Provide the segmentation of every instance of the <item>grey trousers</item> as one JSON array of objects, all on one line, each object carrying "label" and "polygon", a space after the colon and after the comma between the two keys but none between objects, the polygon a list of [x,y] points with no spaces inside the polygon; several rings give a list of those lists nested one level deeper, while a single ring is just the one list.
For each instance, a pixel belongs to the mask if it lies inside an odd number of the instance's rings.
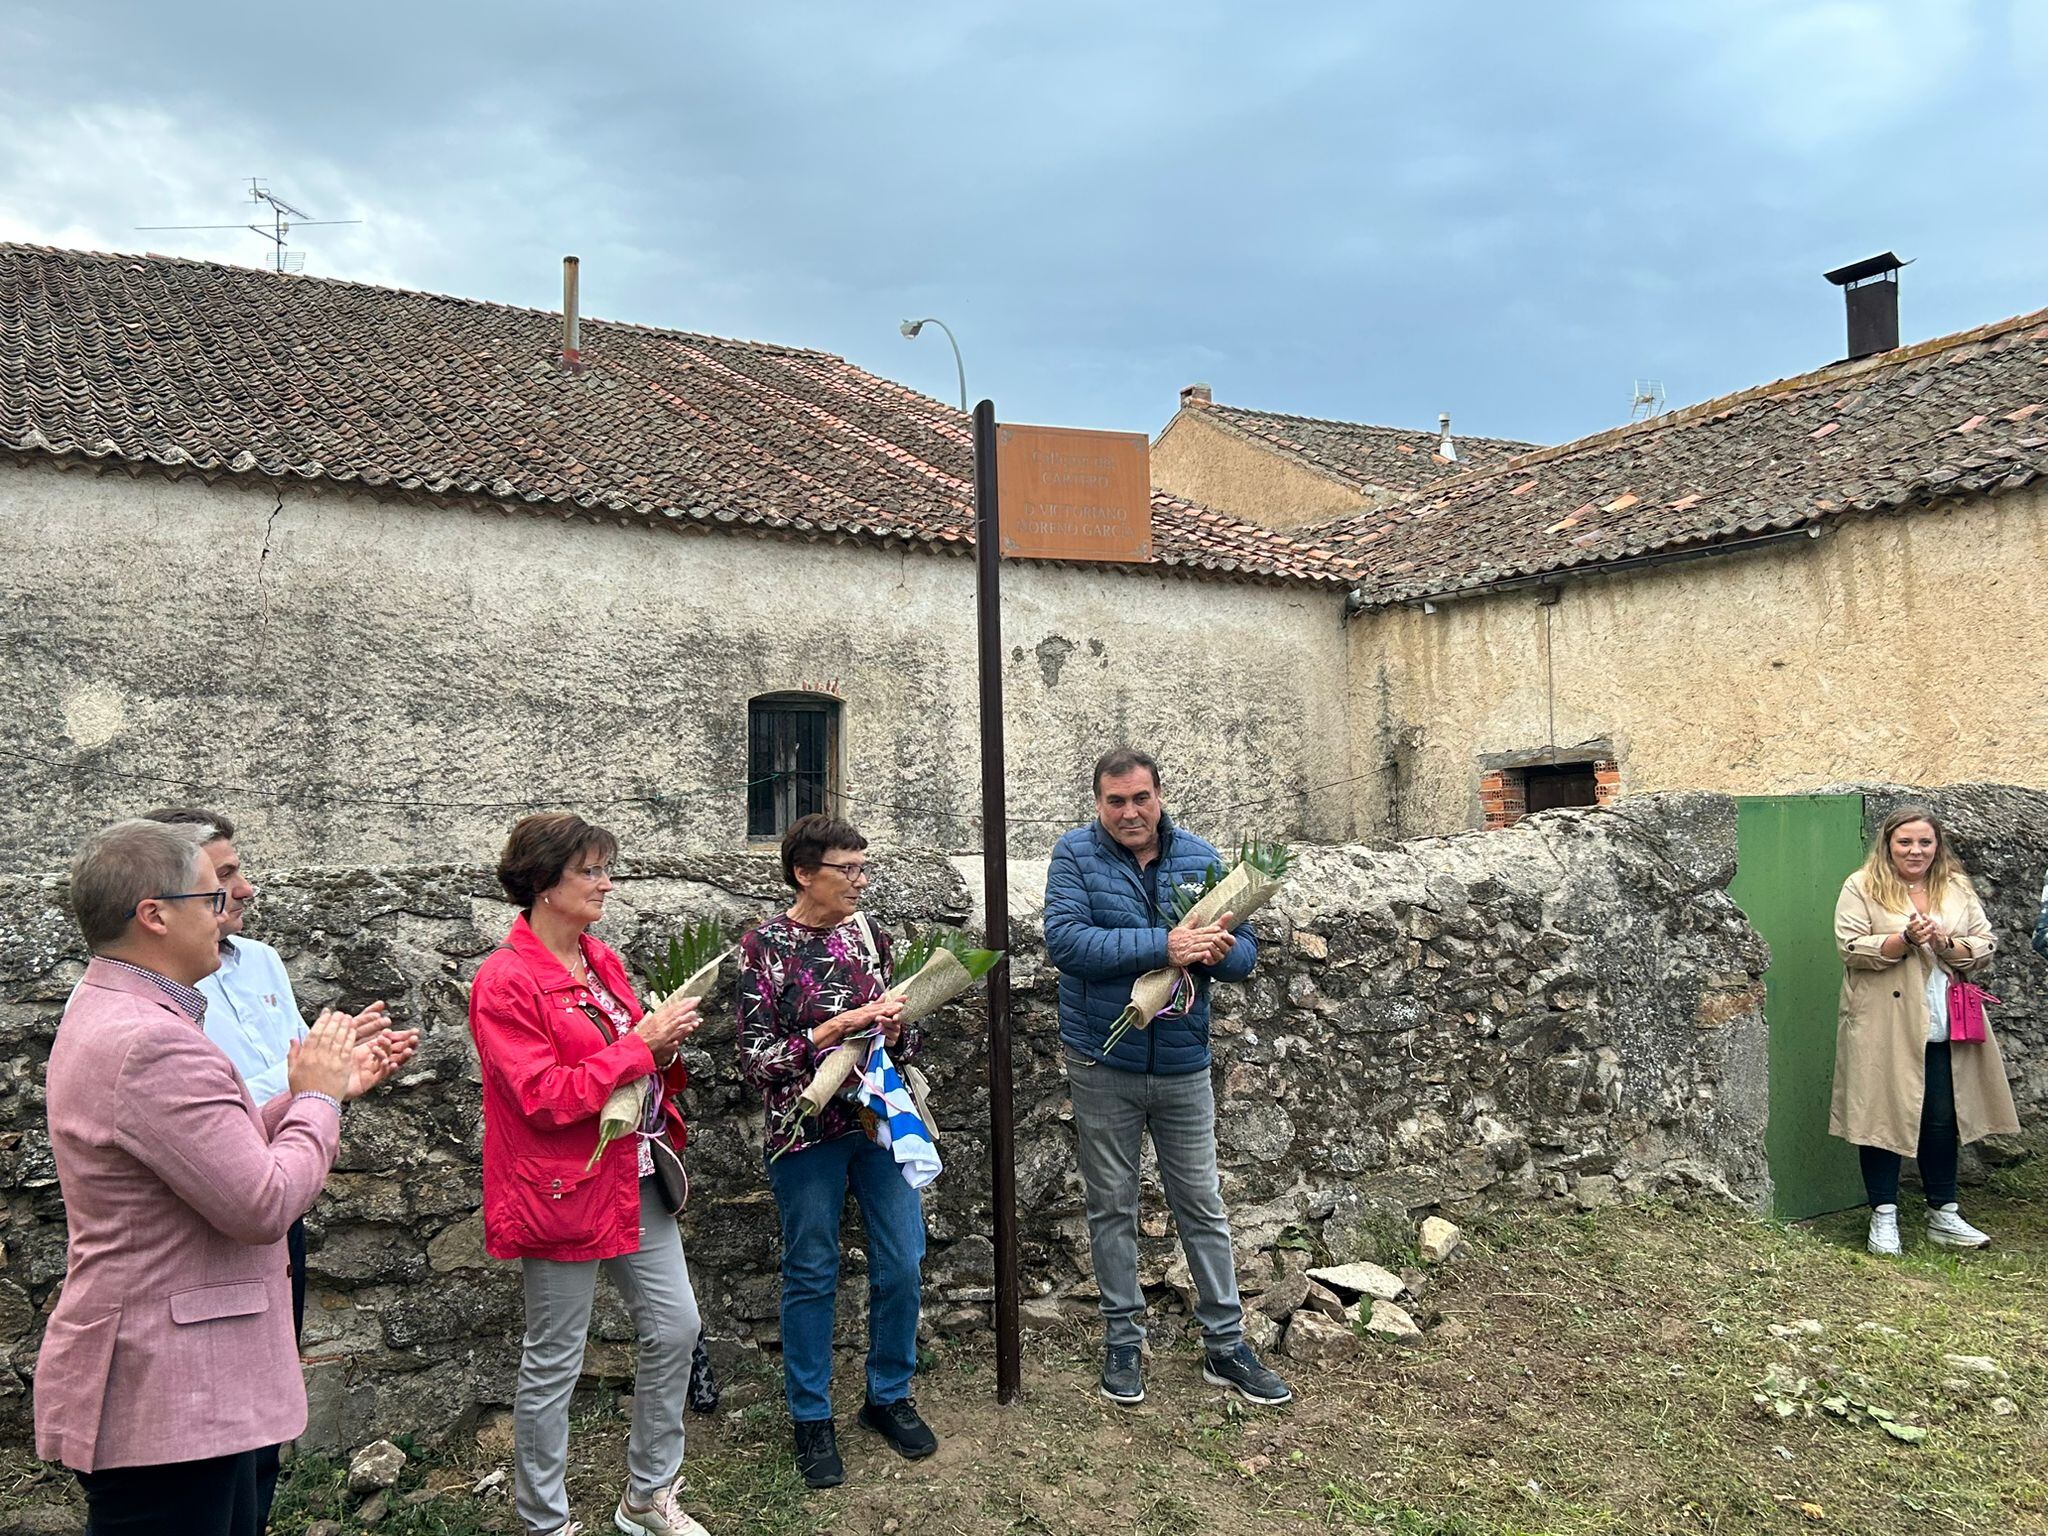
[{"label": "grey trousers", "polygon": [[636,1504],[645,1504],[680,1474],[684,1442],[683,1414],[692,1358],[701,1324],[675,1219],[663,1207],[650,1179],[641,1180],[640,1250],[616,1258],[570,1263],[529,1258],[521,1261],[526,1327],[514,1403],[515,1507],[526,1530],[554,1532],[570,1520],[566,1473],[571,1397],[581,1371],[598,1273],[601,1266],[618,1289],[633,1319],[637,1341],[633,1415],[628,1444],[629,1490]]},{"label": "grey trousers", "polygon": [[1227,1215],[1221,1197],[1216,1154],[1214,1095],[1209,1071],[1167,1076],[1121,1071],[1063,1050],[1077,1132],[1093,1263],[1109,1345],[1134,1345],[1143,1341],[1145,1302],[1137,1274],[1140,1158],[1144,1133],[1150,1130],[1168,1203],[1178,1228],[1197,1296],[1196,1314],[1208,1350],[1219,1353],[1234,1349],[1243,1339],[1243,1322]]}]

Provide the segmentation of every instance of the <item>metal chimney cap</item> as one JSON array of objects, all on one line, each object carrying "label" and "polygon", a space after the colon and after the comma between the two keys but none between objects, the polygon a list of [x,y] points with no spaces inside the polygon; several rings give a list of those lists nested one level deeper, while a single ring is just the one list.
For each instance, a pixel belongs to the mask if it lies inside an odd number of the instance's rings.
[{"label": "metal chimney cap", "polygon": [[1847,287],[1868,279],[1892,273],[1909,263],[1902,260],[1889,250],[1878,255],[1834,269],[1823,274],[1826,281],[1839,286]]}]

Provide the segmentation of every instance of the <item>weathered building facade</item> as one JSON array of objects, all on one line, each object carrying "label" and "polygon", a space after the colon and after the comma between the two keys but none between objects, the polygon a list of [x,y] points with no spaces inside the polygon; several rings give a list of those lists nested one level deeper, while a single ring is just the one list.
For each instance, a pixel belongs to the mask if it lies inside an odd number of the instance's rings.
[{"label": "weathered building facade", "polygon": [[1379,803],[1357,807],[1360,834],[1386,840],[1502,821],[1491,785],[1519,786],[1551,766],[1584,765],[1601,797],[1693,786],[1732,794],[1797,793],[1856,782],[2048,784],[2048,614],[2037,593],[2048,576],[2048,494],[2030,488],[1993,500],[1979,496],[1909,513],[1861,517],[1765,551],[1436,603],[1402,604],[1362,614],[1352,627],[1363,753],[1380,756]]},{"label": "weathered building facade", "polygon": [[[58,866],[88,828],[151,801],[200,798],[231,803],[268,861],[352,862],[487,857],[523,807],[568,803],[601,817],[641,849],[744,847],[814,803],[835,802],[885,842],[978,848],[979,777],[969,432],[957,412],[819,353],[585,321],[572,368],[551,314],[191,262],[98,257],[0,246],[0,314],[29,366],[0,395],[0,590],[6,594],[0,687],[34,705],[0,722],[18,792],[0,812],[0,836],[30,862]],[[1108,744],[1141,740],[1172,766],[1175,800],[1221,828],[1338,841],[1351,833],[1342,579],[1285,536],[1164,494],[1154,499],[1153,560],[1133,568],[1010,562],[1004,596],[1011,809],[1020,850],[1088,814],[1088,766]]]},{"label": "weathered building facade", "polygon": [[[1346,516],[1289,532],[1318,548],[1353,581],[1349,689],[1359,835],[1383,841],[1501,823],[1541,805],[1602,803],[1621,793],[1696,787],[1740,794],[1794,793],[1850,781],[2048,783],[2048,626],[2041,598],[2048,557],[2048,311],[1839,364],[1567,444],[1454,465],[1441,457],[1407,495],[1378,494]],[[1181,449],[1154,454],[1161,484],[1224,505],[1269,490],[1283,508],[1301,505],[1279,481],[1314,473],[1333,486],[1337,459],[1350,453],[1353,476],[1409,446],[1381,429],[1276,417],[1198,402],[1184,407],[1161,440],[1225,444],[1199,466]]]},{"label": "weathered building facade", "polygon": [[[275,491],[147,476],[0,466],[12,629],[0,675],[11,696],[44,702],[0,725],[0,744],[34,756],[19,782],[36,787],[0,815],[7,844],[46,868],[61,865],[83,830],[141,804],[192,797],[227,800],[267,861],[341,863],[487,857],[525,803],[574,803],[644,851],[736,847],[748,842],[749,703],[767,695],[830,710],[837,782],[848,814],[886,843],[978,848],[979,762],[972,562],[943,553],[859,543],[795,546],[774,539],[428,505],[297,483]],[[1009,797],[1020,848],[1090,814],[1088,765],[1114,739],[1144,740],[1174,769],[1174,797],[1193,808],[1230,805],[1283,835],[1338,841],[1349,835],[1349,743],[1341,685],[1348,659],[1339,588],[1017,564],[1004,573]],[[1201,631],[1202,647],[1162,644],[1162,636]]]},{"label": "weathered building facade", "polygon": [[[34,705],[0,721],[0,749],[20,777],[0,830],[30,860],[58,863],[84,829],[142,801],[206,796],[235,802],[270,858],[351,861],[484,853],[524,805],[577,802],[658,849],[745,846],[825,795],[887,841],[966,849],[978,843],[969,438],[958,412],[818,352],[589,322],[573,364],[548,313],[190,262],[0,248],[0,318],[22,362],[0,396],[0,589],[8,595],[0,683]],[[1854,361],[1551,449],[1244,411],[1193,391],[1154,449],[1154,558],[1144,566],[1008,562],[1004,610],[1011,808],[1025,845],[1086,814],[1086,764],[1111,740],[1144,742],[1171,765],[1170,796],[1211,832],[1383,841],[1507,822],[1525,810],[1653,789],[1789,792],[1850,779],[2043,781],[2048,742],[2048,640],[2040,629],[2048,317],[2033,315]]]}]

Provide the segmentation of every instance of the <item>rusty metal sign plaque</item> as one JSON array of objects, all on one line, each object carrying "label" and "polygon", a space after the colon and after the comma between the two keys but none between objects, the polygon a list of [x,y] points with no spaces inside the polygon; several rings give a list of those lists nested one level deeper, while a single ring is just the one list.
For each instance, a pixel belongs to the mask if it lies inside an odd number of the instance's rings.
[{"label": "rusty metal sign plaque", "polygon": [[997,454],[1000,513],[1000,552],[1004,558],[1147,563],[1152,555],[1149,442],[1145,434],[999,424]]}]

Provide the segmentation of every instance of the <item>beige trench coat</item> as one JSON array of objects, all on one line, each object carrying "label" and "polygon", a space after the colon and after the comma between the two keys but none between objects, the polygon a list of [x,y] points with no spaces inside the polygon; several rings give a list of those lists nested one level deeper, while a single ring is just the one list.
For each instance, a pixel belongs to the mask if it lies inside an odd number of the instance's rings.
[{"label": "beige trench coat", "polygon": [[[1844,882],[1835,913],[1835,940],[1844,965],[1829,1133],[1855,1144],[1879,1147],[1910,1157],[1916,1155],[1924,1087],[1928,1016],[1925,991],[1930,968],[1938,962],[1926,948],[1912,945],[1899,961],[1880,954],[1880,945],[1905,928],[1907,914],[1886,909],[1868,896],[1861,870]],[[2017,1133],[2019,1124],[1995,1035],[1991,1029],[1982,1043],[1957,1043],[1952,1050],[1955,1107],[1961,1143],[1968,1144],[1989,1135]],[[1996,947],[1987,916],[1973,888],[1952,885],[1932,915],[1950,932],[1959,952],[1942,957],[1948,970],[1967,974],[1987,965]]]}]

